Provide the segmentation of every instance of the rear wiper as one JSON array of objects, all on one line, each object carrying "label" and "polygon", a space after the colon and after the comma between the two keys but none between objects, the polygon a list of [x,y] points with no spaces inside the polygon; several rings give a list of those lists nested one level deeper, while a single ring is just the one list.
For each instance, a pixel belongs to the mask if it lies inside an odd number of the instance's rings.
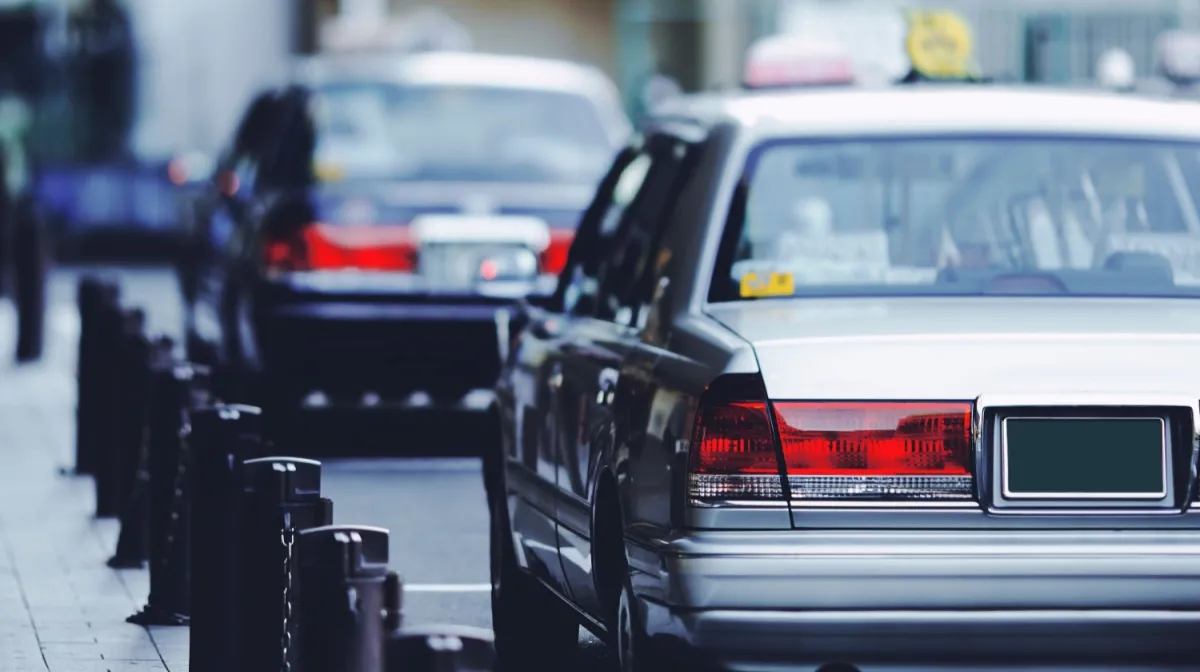
[{"label": "rear wiper", "polygon": [[946,267],[938,273],[937,284],[948,283],[973,286],[971,291],[986,294],[1062,294],[1069,293],[1066,283],[1055,274],[1041,271],[1021,271],[980,268],[968,268]]}]

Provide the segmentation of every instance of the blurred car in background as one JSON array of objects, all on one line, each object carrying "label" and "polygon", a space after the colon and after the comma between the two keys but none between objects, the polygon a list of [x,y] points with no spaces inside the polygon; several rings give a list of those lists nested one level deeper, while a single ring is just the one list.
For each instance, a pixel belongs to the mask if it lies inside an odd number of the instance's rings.
[{"label": "blurred car in background", "polygon": [[185,287],[187,342],[193,357],[217,364],[231,388],[256,399],[276,419],[286,419],[311,393],[320,392],[331,405],[387,402],[421,390],[438,403],[455,404],[470,390],[491,387],[498,371],[497,321],[515,300],[549,293],[562,268],[581,212],[590,202],[596,183],[631,130],[614,86],[598,69],[566,62],[465,53],[428,53],[393,57],[329,57],[304,63],[295,85],[262,93],[252,104],[195,207],[193,244],[180,265]]}]

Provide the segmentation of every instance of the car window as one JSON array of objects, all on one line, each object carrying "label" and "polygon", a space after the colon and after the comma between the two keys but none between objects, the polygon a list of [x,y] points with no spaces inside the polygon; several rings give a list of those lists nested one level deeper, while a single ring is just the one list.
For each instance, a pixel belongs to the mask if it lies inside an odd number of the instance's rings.
[{"label": "car window", "polygon": [[620,221],[620,214],[633,198],[649,166],[649,157],[639,136],[618,155],[599,186],[591,204],[585,213],[570,250],[567,262],[561,275],[554,302],[562,312],[569,314],[591,314],[594,309],[589,299],[595,299],[598,289],[598,275],[600,262]]},{"label": "car window", "polygon": [[686,185],[705,145],[701,140],[686,141],[678,140],[672,150],[680,164],[659,216],[660,224],[654,228],[649,245],[640,262],[640,267],[636,275],[636,284],[630,293],[629,304],[633,311],[630,324],[639,330],[646,329],[650,307],[659,291],[666,288],[659,283],[666,275],[672,255],[670,249],[663,244],[668,229],[678,221],[673,217],[679,210],[678,205],[680,196]]},{"label": "car window", "polygon": [[710,298],[719,301],[786,295],[859,295],[1030,294],[1194,296],[1200,294],[1200,214],[1195,186],[1200,180],[1200,144],[1123,138],[1055,136],[911,137],[817,141],[799,139],[767,142],[752,152],[744,170],[744,202],[730,216],[725,239],[730,246],[714,276]]},{"label": "car window", "polygon": [[651,141],[648,148],[650,160],[639,180],[631,201],[621,210],[619,223],[611,245],[604,255],[599,275],[600,285],[595,317],[628,325],[632,325],[640,304],[638,293],[639,282],[658,239],[657,235],[666,222],[667,209],[674,194],[673,188],[680,173],[687,148],[683,142],[663,135]]},{"label": "car window", "polygon": [[310,106],[316,125],[318,175],[329,181],[419,180],[424,181],[489,181],[592,184],[600,179],[618,147],[613,144],[598,102],[580,94],[547,89],[457,85],[401,85],[389,83],[341,82],[317,87]]},{"label": "car window", "polygon": [[614,234],[624,214],[637,195],[646,179],[652,161],[648,150],[644,150],[630,164],[620,177],[613,192],[612,198],[604,214],[600,229],[603,235],[610,236]]}]

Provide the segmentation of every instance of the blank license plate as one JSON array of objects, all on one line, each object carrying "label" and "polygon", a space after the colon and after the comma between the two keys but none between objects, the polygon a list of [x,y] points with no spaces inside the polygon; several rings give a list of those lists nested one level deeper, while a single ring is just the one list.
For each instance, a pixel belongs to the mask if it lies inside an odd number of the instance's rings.
[{"label": "blank license plate", "polygon": [[420,255],[420,273],[428,280],[436,284],[446,284],[455,286],[470,285],[476,280],[479,272],[478,264],[481,253],[478,247],[467,245],[436,244],[427,246]]},{"label": "blank license plate", "polygon": [[1167,456],[1164,420],[1156,418],[1005,418],[1001,430],[1003,488],[1005,497],[1012,499],[1074,499],[1087,500],[1126,499],[1159,500],[1166,496],[1166,464]]}]

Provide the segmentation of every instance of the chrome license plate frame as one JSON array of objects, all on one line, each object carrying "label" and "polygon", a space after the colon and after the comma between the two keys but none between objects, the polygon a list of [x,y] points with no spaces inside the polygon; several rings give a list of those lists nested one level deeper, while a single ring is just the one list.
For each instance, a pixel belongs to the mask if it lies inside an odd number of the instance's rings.
[{"label": "chrome license plate frame", "polygon": [[[1000,437],[1000,453],[1002,493],[1006,499],[1017,500],[1109,501],[1114,500],[1162,501],[1168,495],[1169,461],[1169,440],[1167,434],[1167,422],[1165,418],[1148,416],[1112,416],[1106,417],[1084,416],[1048,416],[1012,415],[1001,418]],[[1018,490],[1013,487],[1013,465],[1022,460],[1015,460],[1010,440],[1015,424],[1010,427],[1010,423],[1037,423],[1050,424],[1063,423],[1062,429],[1071,429],[1065,425],[1072,424],[1076,430],[1098,429],[1098,425],[1109,423],[1135,423],[1152,425],[1157,437],[1157,458],[1154,466],[1159,479],[1157,488],[1153,490],[1108,490],[1088,491],[1067,489],[1059,490]],[[1073,461],[1082,463],[1081,455],[1077,455]],[[1056,471],[1071,473],[1069,468]],[[1115,432],[1115,424],[1109,424]]]}]

